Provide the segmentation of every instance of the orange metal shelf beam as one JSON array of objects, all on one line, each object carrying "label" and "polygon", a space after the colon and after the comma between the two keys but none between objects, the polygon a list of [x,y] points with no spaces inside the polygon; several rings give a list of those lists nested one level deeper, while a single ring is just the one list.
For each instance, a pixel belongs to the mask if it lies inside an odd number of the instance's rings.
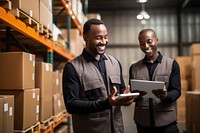
[{"label": "orange metal shelf beam", "polygon": [[[58,46],[56,45],[58,44],[53,43],[53,47],[54,51],[61,54],[62,55],[64,55],[62,56],[68,59],[68,61],[69,61],[73,59],[74,59],[74,57],[69,51],[62,48]],[[66,55],[66,53],[67,53],[67,54]]]},{"label": "orange metal shelf beam", "polygon": [[67,14],[69,14],[71,17],[74,23],[79,30],[81,35],[82,35],[83,31],[82,33],[82,27],[78,20],[74,14],[68,3],[67,4],[65,0],[60,0],[64,7],[65,7]]},{"label": "orange metal shelf beam", "polygon": [[0,21],[1,21],[8,25],[14,29],[25,35],[30,38],[35,40],[41,43],[47,47],[48,48],[48,52],[50,52],[54,51],[64,57],[69,60],[72,60],[74,57],[70,52],[61,48],[56,46],[56,44],[42,35],[41,35],[34,29],[29,26],[28,26],[23,22],[19,19],[18,19],[13,15],[5,10],[5,9],[0,6]]}]

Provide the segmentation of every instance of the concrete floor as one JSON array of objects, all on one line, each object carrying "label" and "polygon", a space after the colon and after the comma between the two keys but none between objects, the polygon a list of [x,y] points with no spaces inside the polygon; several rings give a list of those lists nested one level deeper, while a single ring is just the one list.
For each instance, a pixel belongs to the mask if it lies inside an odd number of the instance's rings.
[{"label": "concrete floor", "polygon": [[[136,127],[134,121],[133,122],[134,108],[134,104],[133,104],[129,106],[123,106],[122,109],[124,123],[125,133],[137,133]],[[179,123],[178,125],[180,133],[183,133],[185,130],[185,123]]]}]

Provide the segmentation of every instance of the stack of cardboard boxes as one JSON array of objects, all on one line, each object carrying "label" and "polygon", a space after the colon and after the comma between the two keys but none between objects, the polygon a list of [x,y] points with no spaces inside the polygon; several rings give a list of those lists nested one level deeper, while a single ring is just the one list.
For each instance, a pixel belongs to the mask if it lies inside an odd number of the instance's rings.
[{"label": "stack of cardboard boxes", "polygon": [[49,119],[53,116],[52,111],[52,74],[53,68],[52,64],[48,63],[40,62],[36,62],[35,73],[35,86],[38,88],[40,88],[40,107],[39,114],[40,112],[39,118],[40,122],[43,122]]},{"label": "stack of cardboard boxes", "polygon": [[0,123],[0,127],[4,127],[6,128],[1,128],[3,133],[8,130],[13,130],[9,132],[18,131],[23,131],[35,125],[41,124],[47,121],[52,119],[59,114],[63,114],[66,110],[64,104],[62,93],[62,72],[58,71],[53,72],[53,68],[52,64],[43,62],[35,62],[35,55],[23,52],[7,52],[3,53],[0,53],[0,82],[1,80],[0,87],[0,104],[5,106],[0,106],[0,114],[1,118],[7,118],[5,119],[1,119]]},{"label": "stack of cardboard boxes", "polygon": [[[0,95],[10,95],[14,96],[14,105],[13,109],[14,111],[13,113],[14,117],[11,117],[14,119],[14,129],[17,130],[23,130],[39,122],[39,94],[40,96],[39,88],[35,88],[35,56],[31,54],[20,52],[10,52],[6,53],[0,53],[0,82],[1,80],[0,89]],[[13,123],[9,123],[9,125],[12,125]]]},{"label": "stack of cardboard boxes", "polygon": [[200,75],[200,44],[192,44],[190,51],[191,63],[191,91],[187,91],[186,96],[186,128],[188,133],[199,133],[200,131],[200,110],[199,106],[200,100],[200,81],[199,83]]},{"label": "stack of cardboard boxes", "polygon": [[181,93],[182,93],[180,98],[178,100],[178,107],[177,105],[178,114],[177,112],[178,117],[178,121],[179,123],[181,122],[186,123],[186,132],[189,133],[199,133],[200,131],[200,113],[199,115],[200,109],[198,104],[200,103],[200,83],[198,80],[200,77],[200,44],[192,44],[190,48],[190,56],[184,57],[177,57],[176,59],[179,64],[180,68],[181,78],[181,89],[182,87]]},{"label": "stack of cardboard boxes", "polygon": [[185,106],[186,98],[186,91],[190,90],[191,88],[190,82],[191,76],[191,57],[187,56],[178,56],[180,57],[176,57],[176,61],[179,63],[181,79],[181,95],[177,102],[177,118],[179,123],[185,123],[186,121],[186,104]]}]

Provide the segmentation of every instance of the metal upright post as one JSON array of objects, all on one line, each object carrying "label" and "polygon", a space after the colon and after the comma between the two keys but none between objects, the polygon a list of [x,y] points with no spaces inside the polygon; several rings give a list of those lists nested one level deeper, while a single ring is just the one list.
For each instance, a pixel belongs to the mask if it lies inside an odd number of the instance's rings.
[{"label": "metal upright post", "polygon": [[71,22],[71,18],[70,14],[67,14],[66,18],[67,20],[67,26],[66,24],[67,28],[67,44],[66,44],[68,49],[70,49],[70,36]]}]

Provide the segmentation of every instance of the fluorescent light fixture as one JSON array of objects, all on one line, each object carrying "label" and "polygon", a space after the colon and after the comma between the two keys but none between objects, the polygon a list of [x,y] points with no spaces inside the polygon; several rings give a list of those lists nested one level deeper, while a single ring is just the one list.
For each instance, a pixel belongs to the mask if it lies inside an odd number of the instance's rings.
[{"label": "fluorescent light fixture", "polygon": [[137,15],[137,19],[141,20],[144,19],[150,19],[150,15],[145,11],[145,6],[143,2],[142,5],[142,11]]},{"label": "fluorescent light fixture", "polygon": [[137,19],[150,19],[150,15],[145,11],[141,11],[137,16]]},{"label": "fluorescent light fixture", "polygon": [[147,2],[147,0],[137,0],[138,3],[143,3]]}]

